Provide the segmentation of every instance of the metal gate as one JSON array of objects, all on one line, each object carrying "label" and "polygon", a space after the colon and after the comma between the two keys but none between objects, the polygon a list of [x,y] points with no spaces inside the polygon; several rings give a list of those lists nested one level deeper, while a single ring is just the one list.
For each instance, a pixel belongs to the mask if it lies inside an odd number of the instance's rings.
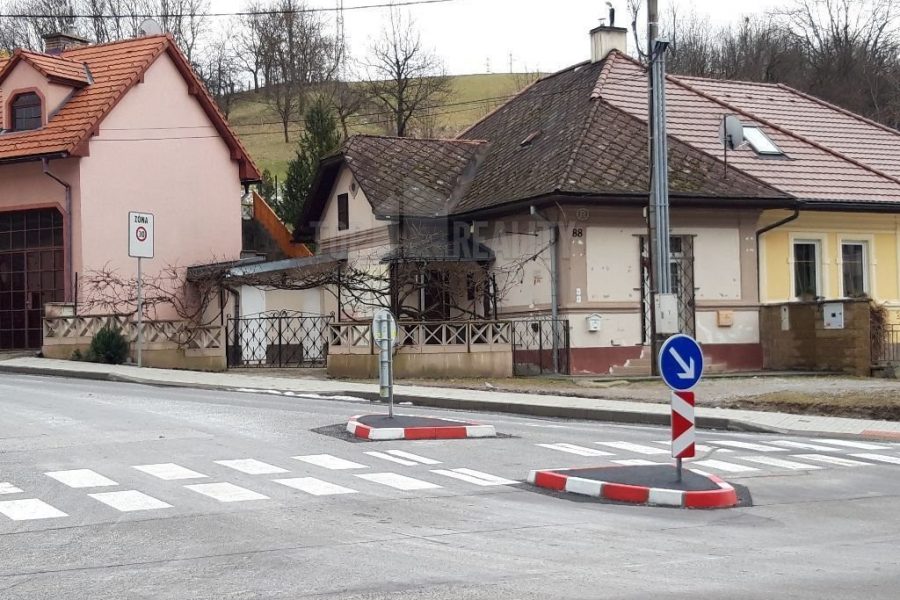
[{"label": "metal gate", "polygon": [[326,366],[328,346],[328,327],[333,317],[328,316],[312,315],[290,311],[277,311],[247,317],[227,319],[227,359],[229,367],[290,368],[320,368]]},{"label": "metal gate", "polygon": [[[693,244],[694,246],[694,236],[670,236],[670,263],[672,290],[677,296],[679,319],[679,332],[694,336],[696,327],[695,314],[695,285]],[[649,344],[651,339],[652,313],[652,303],[650,281],[651,266],[646,236],[641,236],[640,243],[642,327],[642,344]]]},{"label": "metal gate", "polygon": [[[538,375],[548,373],[569,374],[569,329],[567,320],[554,320],[550,318],[540,318],[536,319],[518,320],[511,321],[511,335],[514,375]],[[556,370],[554,371],[554,346],[556,359]]]}]

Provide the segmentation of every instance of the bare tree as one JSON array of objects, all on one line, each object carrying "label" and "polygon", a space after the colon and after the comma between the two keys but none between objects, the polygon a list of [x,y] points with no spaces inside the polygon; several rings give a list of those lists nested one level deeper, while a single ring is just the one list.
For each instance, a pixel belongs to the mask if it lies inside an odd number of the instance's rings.
[{"label": "bare tree", "polygon": [[409,17],[405,17],[397,10],[391,8],[388,26],[370,48],[370,55],[363,65],[366,74],[369,92],[375,102],[391,115],[393,134],[402,137],[408,136],[411,122],[450,95],[452,89],[442,61],[424,46],[420,35]]},{"label": "bare tree", "polygon": [[239,71],[231,38],[223,32],[205,48],[203,58],[194,65],[195,70],[206,86],[208,90],[225,116],[229,118],[235,99],[235,95],[240,89],[241,84],[237,76]]},{"label": "bare tree", "polygon": [[[232,24],[235,43],[235,59],[238,66],[252,77],[254,92],[259,92],[263,79],[270,71],[265,62],[271,58],[271,53],[267,53],[265,45],[266,39],[264,27],[267,20],[264,16],[252,15],[235,20]],[[263,11],[263,5],[257,1],[253,1],[245,6],[245,12],[259,12]]]},{"label": "bare tree", "polygon": [[336,80],[326,86],[325,91],[340,125],[344,139],[348,138],[350,134],[350,119],[358,115],[371,100],[367,93],[366,87],[362,84]]},{"label": "bare tree", "polygon": [[301,0],[279,0],[274,12],[264,20],[262,45],[269,65],[269,71],[266,75],[266,103],[281,121],[285,143],[290,143],[289,124],[303,113],[309,92],[314,88],[333,79],[341,63],[342,49],[338,40],[327,33],[325,23],[318,14],[302,11],[307,5]]}]

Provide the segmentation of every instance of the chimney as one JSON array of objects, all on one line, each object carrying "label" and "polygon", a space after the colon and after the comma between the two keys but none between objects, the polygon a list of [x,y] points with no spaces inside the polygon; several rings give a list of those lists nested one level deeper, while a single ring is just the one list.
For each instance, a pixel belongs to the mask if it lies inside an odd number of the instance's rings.
[{"label": "chimney", "polygon": [[44,54],[56,55],[60,54],[66,50],[77,47],[84,46],[89,44],[89,40],[82,38],[70,33],[55,32],[41,36],[44,41]]},{"label": "chimney", "polygon": [[628,32],[627,28],[615,27],[615,10],[610,2],[606,2],[609,7],[609,13],[608,24],[601,25],[595,28],[590,31],[591,41],[591,58],[592,62],[597,62],[604,59],[612,50],[617,50],[623,52],[627,52],[627,38]]}]

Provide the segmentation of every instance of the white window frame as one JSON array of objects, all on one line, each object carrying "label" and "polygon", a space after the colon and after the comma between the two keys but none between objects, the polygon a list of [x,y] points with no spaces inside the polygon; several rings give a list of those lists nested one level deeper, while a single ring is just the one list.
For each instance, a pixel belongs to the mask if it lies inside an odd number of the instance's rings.
[{"label": "white window frame", "polygon": [[791,300],[796,301],[800,299],[796,288],[795,257],[795,244],[814,244],[816,248],[816,297],[824,297],[828,287],[826,279],[827,269],[823,268],[825,263],[824,258],[827,254],[826,240],[824,235],[808,234],[794,234],[792,233],[790,237],[789,256],[789,272],[791,296]]},{"label": "white window frame", "polygon": [[862,235],[842,234],[838,236],[838,246],[837,261],[839,277],[839,290],[841,298],[848,298],[844,286],[843,259],[843,245],[861,245],[863,249],[863,285],[864,291],[871,299],[876,297],[874,286],[876,280],[874,276],[875,261],[873,260],[874,252],[874,237],[870,235]]},{"label": "white window frame", "polygon": [[[744,126],[744,139],[758,155],[767,156],[783,156],[784,152],[760,126],[752,125]],[[754,140],[747,136],[746,132],[750,130],[755,131],[762,139],[756,139],[756,142],[765,143],[771,146],[771,149],[768,148],[758,147]]]}]

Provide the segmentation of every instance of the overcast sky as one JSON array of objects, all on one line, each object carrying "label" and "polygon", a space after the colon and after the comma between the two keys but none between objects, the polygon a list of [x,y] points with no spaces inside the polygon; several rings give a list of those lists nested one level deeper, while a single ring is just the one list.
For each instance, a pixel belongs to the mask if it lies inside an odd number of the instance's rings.
[{"label": "overcast sky", "polygon": [[[514,71],[554,71],[587,59],[590,54],[588,33],[607,12],[605,0],[455,0],[442,4],[413,6],[409,9],[426,43],[443,58],[450,74],[487,73],[489,63],[491,72],[509,72],[511,54]],[[678,0],[679,9],[708,16],[714,24],[736,23],[742,15],[762,12],[769,7],[785,4],[783,0]],[[371,38],[382,29],[386,8],[345,12],[345,28],[351,52],[357,56],[363,55]],[[210,0],[211,11],[238,11],[244,4],[244,0]],[[627,26],[627,0],[613,0],[617,12],[617,25]],[[310,6],[335,7],[338,0],[306,0]],[[381,3],[374,0],[344,0],[345,6]],[[670,6],[670,0],[659,0],[661,11]]]}]

